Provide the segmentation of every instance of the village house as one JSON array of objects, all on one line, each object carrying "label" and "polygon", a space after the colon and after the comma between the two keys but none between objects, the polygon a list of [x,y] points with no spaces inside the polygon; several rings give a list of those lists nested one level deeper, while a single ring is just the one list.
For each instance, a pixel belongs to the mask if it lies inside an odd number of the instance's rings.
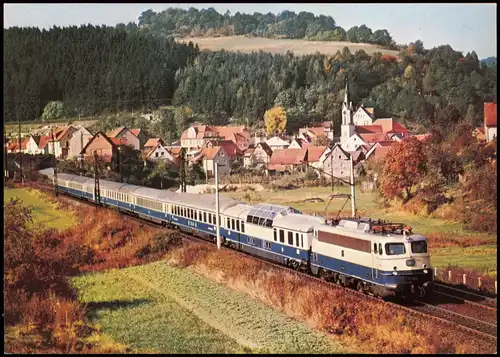
[{"label": "village house", "polygon": [[42,153],[42,149],[41,151],[39,147],[41,137],[40,136],[30,135],[26,143],[26,147],[25,152],[29,154],[34,155]]},{"label": "village house", "polygon": [[70,148],[70,140],[74,132],[78,131],[75,127],[71,126],[66,127],[57,129],[54,132],[54,140],[51,139],[49,143],[49,154],[54,154],[56,158],[64,158],[68,157],[69,152]]},{"label": "village house", "polygon": [[219,146],[223,148],[229,159],[231,163],[231,167],[238,163],[243,165],[243,153],[238,147],[232,140],[211,140],[207,141],[204,147],[209,148],[213,148]]},{"label": "village house", "polygon": [[323,161],[323,165],[324,175],[327,178],[331,178],[331,175],[338,178],[346,179],[350,178],[350,159],[352,154],[353,160],[353,166],[356,166],[359,162],[363,161],[365,157],[363,152],[361,149],[351,152],[344,150],[341,145],[335,144],[332,150],[325,157]]},{"label": "village house", "polygon": [[151,148],[150,149],[144,156],[144,160],[149,160],[154,162],[160,160],[168,162],[178,166],[179,162],[178,157],[176,157],[164,146],[159,142],[157,142],[156,146]]},{"label": "village house", "polygon": [[293,139],[290,144],[288,148],[293,149],[303,149],[307,148],[310,144],[311,143],[307,141],[307,139],[302,138],[298,137],[294,139]]},{"label": "village house", "polygon": [[39,148],[41,154],[45,154],[45,155],[49,154],[49,143],[51,140],[51,136],[49,135],[44,135],[40,137]]},{"label": "village house", "polygon": [[251,160],[253,152],[254,152],[255,148],[253,147],[248,147],[243,153],[243,165],[245,168],[249,168],[251,166],[252,160]]},{"label": "village house", "polygon": [[257,167],[261,166],[266,167],[269,162],[273,152],[271,148],[264,142],[259,142],[256,146],[250,155],[249,159],[246,161],[249,165],[244,167]]},{"label": "village house", "polygon": [[331,150],[329,147],[325,146],[308,146],[307,149],[307,153],[308,161],[309,165],[310,165],[318,169],[323,169],[323,163],[328,154]]},{"label": "village house", "polygon": [[118,148],[121,146],[129,145],[128,141],[124,138],[109,138],[106,134],[102,132],[98,132],[92,137],[82,150],[81,153],[86,161],[94,161],[94,156],[96,153],[101,161],[115,165],[117,164],[118,156]]},{"label": "village house", "polygon": [[391,147],[395,142],[390,140],[386,140],[384,141],[379,141],[373,144],[366,154],[366,156],[365,154],[366,160],[371,159],[377,159],[384,160]]},{"label": "village house", "polygon": [[299,137],[313,143],[320,137],[326,137],[330,140],[333,140],[334,137],[333,126],[332,122],[327,121],[320,123],[316,123],[311,127],[305,127],[299,129]]},{"label": "village house", "polygon": [[108,138],[125,139],[126,143],[131,146],[136,150],[140,150],[141,146],[140,143],[140,139],[126,127],[119,127],[109,132],[107,135]]},{"label": "village house", "polygon": [[305,171],[307,164],[308,160],[307,149],[276,149],[272,151],[272,155],[267,166],[267,173],[271,174],[297,171]]},{"label": "village house", "polygon": [[19,150],[19,143],[18,139],[12,139],[8,147],[7,148],[7,152],[10,153],[18,153],[19,151],[23,153],[27,153],[27,149],[28,143],[30,140],[29,136],[28,138],[21,138],[21,150]]},{"label": "village house", "polygon": [[82,126],[75,131],[69,141],[69,150],[68,157],[71,158],[75,157],[79,157],[81,152],[85,146],[91,139],[93,135],[89,130]]},{"label": "village house", "polygon": [[265,129],[254,129],[253,136],[250,137],[250,146],[255,147],[258,143],[267,141],[266,140],[266,133]]},{"label": "village house", "polygon": [[223,140],[232,140],[242,152],[250,146],[250,134],[245,126],[219,126],[197,125],[193,125],[184,131],[181,136],[181,147],[186,148],[189,154],[204,146],[207,141],[216,139]]},{"label": "village house", "polygon": [[144,145],[144,151],[147,152],[148,152],[154,148],[159,144],[162,146],[166,146],[165,145],[164,141],[160,138],[151,138],[147,140],[147,141]]},{"label": "village house", "polygon": [[487,142],[491,141],[495,139],[497,135],[497,104],[493,102],[488,103],[484,103],[484,129],[485,137]]},{"label": "village house", "polygon": [[290,143],[277,136],[275,136],[269,139],[265,142],[267,145],[272,151],[277,150],[285,149],[289,147]]},{"label": "village house", "polygon": [[148,138],[147,137],[143,130],[139,128],[133,128],[129,131],[139,139],[140,149],[144,148],[145,143],[146,143]]},{"label": "village house", "polygon": [[200,153],[196,156],[190,161],[191,164],[200,163],[202,168],[206,174],[207,178],[214,177],[215,171],[215,164],[218,163],[218,174],[221,175],[225,174],[229,174],[231,170],[231,163],[229,158],[227,154],[221,146],[217,146],[215,147],[203,147]]}]

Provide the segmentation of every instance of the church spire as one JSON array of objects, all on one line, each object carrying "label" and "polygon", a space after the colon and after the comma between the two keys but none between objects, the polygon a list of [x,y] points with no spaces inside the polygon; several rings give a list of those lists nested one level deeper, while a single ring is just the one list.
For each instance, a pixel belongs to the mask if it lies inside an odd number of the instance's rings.
[{"label": "church spire", "polygon": [[346,107],[349,103],[348,98],[348,84],[346,80],[345,93],[344,102],[346,105]]}]

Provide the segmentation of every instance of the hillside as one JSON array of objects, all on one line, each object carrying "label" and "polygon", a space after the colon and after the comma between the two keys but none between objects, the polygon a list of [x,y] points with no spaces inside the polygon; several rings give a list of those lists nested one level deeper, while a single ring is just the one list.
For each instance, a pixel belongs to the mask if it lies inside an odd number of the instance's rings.
[{"label": "hillside", "polygon": [[351,52],[355,53],[360,49],[365,51],[369,56],[376,52],[380,52],[384,55],[398,55],[398,51],[386,49],[376,45],[362,43],[358,43],[334,41],[311,41],[295,39],[273,39],[258,37],[236,36],[226,36],[222,37],[188,37],[175,39],[179,42],[184,43],[192,42],[199,45],[200,50],[204,50],[217,51],[221,50],[232,51],[240,51],[246,53],[262,51],[274,54],[284,54],[288,51],[292,51],[297,56],[319,53],[332,56],[338,51],[342,51],[343,47],[348,47]]}]

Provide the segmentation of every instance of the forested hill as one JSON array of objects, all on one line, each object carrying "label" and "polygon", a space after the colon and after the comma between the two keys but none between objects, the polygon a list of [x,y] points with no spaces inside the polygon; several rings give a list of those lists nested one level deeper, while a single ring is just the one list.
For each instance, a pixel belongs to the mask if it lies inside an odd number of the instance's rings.
[{"label": "forested hill", "polygon": [[120,26],[116,28],[84,26],[46,30],[13,28],[4,30],[4,121],[20,120],[25,121],[40,118],[43,109],[49,101],[63,101],[66,110],[80,111],[82,115],[98,114],[105,110],[114,113],[126,110],[151,110],[166,104],[189,106],[195,114],[205,114],[206,119],[223,124],[229,123],[229,118],[249,124],[261,122],[263,113],[274,105],[283,106],[287,110],[289,132],[315,119],[332,120],[340,126],[340,106],[343,100],[345,83],[349,82],[351,99],[356,107],[362,103],[414,122],[418,122],[428,127],[436,122],[443,127],[465,118],[478,126],[482,122],[483,102],[496,100],[496,68],[482,67],[475,52],[463,54],[445,45],[427,51],[419,40],[399,52],[399,58],[378,53],[371,56],[360,50],[353,54],[347,47],[333,56],[320,55],[295,56],[291,53],[274,55],[267,53],[200,52],[196,46],[179,44],[170,39],[163,39]]},{"label": "forested hill", "polygon": [[263,14],[256,12],[251,15],[238,12],[232,16],[229,12],[221,14],[212,8],[199,10],[193,7],[188,10],[177,8],[170,8],[159,13],[149,10],[145,11],[140,15],[138,24],[141,31],[166,36],[191,36],[195,37],[204,36],[208,37],[221,36],[246,35],[270,38],[316,40],[327,41],[347,41],[357,43],[369,43],[395,49],[395,44],[387,29],[373,31],[365,25],[355,26],[347,30],[337,25],[334,19],[330,16],[321,15],[317,16],[309,12],[301,12],[297,14],[291,11],[284,11],[277,15],[271,13]]},{"label": "forested hill", "polygon": [[107,109],[117,112],[123,110],[142,107],[154,108],[172,98],[176,87],[174,78],[177,70],[183,67],[199,53],[197,46],[176,43],[172,40],[161,39],[153,36],[111,27],[76,26],[67,28],[53,28],[48,31],[35,28],[20,28],[16,27],[4,30],[4,121],[17,120],[31,120],[39,118],[45,105],[50,101],[63,101],[68,115],[79,110],[84,114],[95,114]]},{"label": "forested hill", "polygon": [[295,56],[290,53],[286,55],[273,55],[263,52],[251,54],[224,52],[202,52],[193,63],[178,73],[176,77],[179,84],[174,99],[175,104],[187,104],[196,112],[217,114],[221,117],[228,116],[247,118],[249,123],[261,119],[265,110],[275,105],[283,106],[287,112],[287,128],[290,132],[315,118],[333,120],[339,126],[345,83],[349,82],[351,99],[356,106],[362,103],[366,106],[372,106],[413,122],[418,122],[428,127],[436,122],[444,128],[451,123],[466,119],[478,125],[482,122],[483,105],[484,101],[496,101],[496,69],[482,68],[474,52],[465,56],[448,46],[442,46],[428,51],[418,48],[412,48],[406,53],[401,53],[401,62],[396,62],[394,57],[377,54],[371,57],[360,51],[353,55],[347,48],[333,57],[323,55]]}]

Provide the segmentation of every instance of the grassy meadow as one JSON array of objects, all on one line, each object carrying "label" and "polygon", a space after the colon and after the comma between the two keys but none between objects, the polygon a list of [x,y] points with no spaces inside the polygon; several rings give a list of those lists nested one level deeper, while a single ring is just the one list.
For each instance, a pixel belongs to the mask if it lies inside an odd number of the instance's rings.
[{"label": "grassy meadow", "polygon": [[204,277],[190,270],[173,267],[163,261],[140,266],[77,277],[73,279],[73,284],[79,292],[79,299],[86,304],[90,312],[89,318],[100,325],[104,333],[116,341],[138,349],[146,349],[160,353],[334,353],[350,352],[344,347],[335,343],[327,336],[310,328],[303,323],[296,321],[240,292],[228,288]]},{"label": "grassy meadow", "polygon": [[71,227],[74,223],[74,217],[66,211],[57,210],[54,204],[51,203],[44,199],[44,194],[34,190],[17,188],[14,189],[10,188],[4,188],[4,203],[8,202],[11,198],[17,198],[27,205],[31,206],[32,210],[33,224],[41,224],[47,227],[62,230]]},{"label": "grassy meadow", "polygon": [[329,55],[334,55],[339,49],[341,52],[344,47],[348,47],[353,54],[362,48],[367,54],[371,55],[375,52],[397,56],[399,51],[385,49],[371,44],[345,42],[327,41],[313,41],[293,39],[272,39],[257,37],[235,36],[226,36],[222,37],[189,37],[176,39],[180,42],[190,42],[197,43],[201,50],[219,51],[223,49],[226,51],[238,51],[246,53],[257,52],[261,50],[265,52],[285,54],[288,50],[299,56],[318,53],[323,53]]}]

